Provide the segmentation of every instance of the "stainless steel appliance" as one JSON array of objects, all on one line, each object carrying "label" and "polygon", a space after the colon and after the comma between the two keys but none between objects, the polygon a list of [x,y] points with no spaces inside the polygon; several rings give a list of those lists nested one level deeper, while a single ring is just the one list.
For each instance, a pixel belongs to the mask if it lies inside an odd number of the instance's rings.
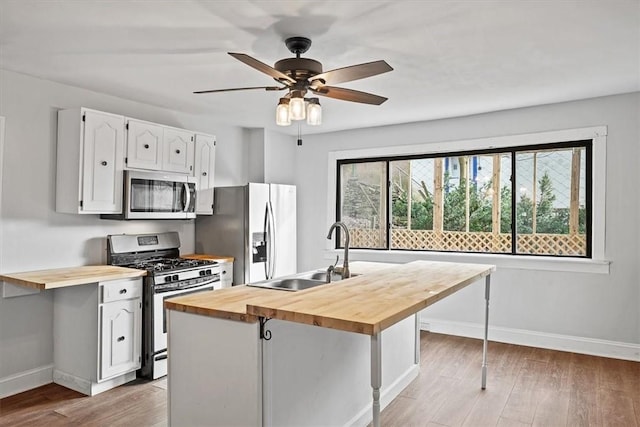
[{"label": "stainless steel appliance", "polygon": [[124,170],[124,191],[123,210],[122,214],[103,214],[100,218],[109,219],[191,219],[196,217],[195,211],[196,205],[196,181],[194,177],[180,174],[155,172]]},{"label": "stainless steel appliance", "polygon": [[143,288],[143,317],[142,346],[143,358],[140,376],[156,379],[167,374],[167,336],[166,313],[164,306],[164,300],[197,292],[208,291],[220,288],[220,268],[217,262],[205,260],[195,260],[179,258],[180,239],[177,232],[168,232],[164,233],[129,235],[108,235],[107,240],[107,264],[143,269],[147,271]]},{"label": "stainless steel appliance", "polygon": [[296,247],[296,187],[292,185],[249,183],[248,185],[231,187],[216,187],[214,194],[214,214],[210,216],[199,216],[195,222],[195,246],[197,252],[229,255],[234,257],[234,284],[250,283],[296,273],[297,268]]}]

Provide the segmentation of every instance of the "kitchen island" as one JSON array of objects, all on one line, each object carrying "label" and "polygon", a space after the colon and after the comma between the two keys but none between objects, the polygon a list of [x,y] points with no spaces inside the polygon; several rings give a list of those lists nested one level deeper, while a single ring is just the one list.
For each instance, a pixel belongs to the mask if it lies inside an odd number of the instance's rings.
[{"label": "kitchen island", "polygon": [[[173,425],[365,425],[372,420],[378,426],[380,410],[401,392],[419,373],[419,325],[417,314],[420,310],[486,276],[486,308],[488,316],[489,276],[496,267],[487,265],[417,261],[408,264],[352,263],[351,270],[357,277],[296,292],[241,286],[167,300],[169,345],[169,422]],[[483,388],[486,380],[486,356],[483,362]]]}]

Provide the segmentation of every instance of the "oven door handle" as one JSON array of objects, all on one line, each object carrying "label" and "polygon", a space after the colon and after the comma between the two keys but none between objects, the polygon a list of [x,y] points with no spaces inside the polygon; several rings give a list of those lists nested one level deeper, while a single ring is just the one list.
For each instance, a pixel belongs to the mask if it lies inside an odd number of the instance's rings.
[{"label": "oven door handle", "polygon": [[190,190],[189,185],[186,181],[184,184],[183,182],[183,189],[184,193],[183,197],[184,203],[183,212],[188,212],[189,207],[191,203],[191,194]]}]

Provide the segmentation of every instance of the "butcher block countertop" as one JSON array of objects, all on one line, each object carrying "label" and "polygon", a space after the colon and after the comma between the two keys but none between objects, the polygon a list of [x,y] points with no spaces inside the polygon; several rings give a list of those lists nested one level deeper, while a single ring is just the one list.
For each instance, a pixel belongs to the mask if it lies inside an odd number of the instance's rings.
[{"label": "butcher block countertop", "polygon": [[92,266],[85,266],[33,271],[4,274],[0,276],[0,280],[10,283],[33,288],[41,290],[45,290],[111,280],[140,277],[146,275],[146,270],[135,269],[109,265],[96,265]]},{"label": "butcher block countertop", "polygon": [[415,261],[405,264],[355,262],[350,265],[351,272],[360,276],[295,292],[252,287],[244,285],[167,300],[164,305],[168,309],[202,315],[249,322],[255,322],[261,317],[290,321],[369,335],[374,335],[413,314],[495,271],[495,266],[491,265],[422,261]]},{"label": "butcher block countertop", "polygon": [[230,256],[221,255],[205,254],[189,254],[185,255],[181,255],[181,258],[201,260],[209,260],[227,262],[234,262],[234,257]]}]

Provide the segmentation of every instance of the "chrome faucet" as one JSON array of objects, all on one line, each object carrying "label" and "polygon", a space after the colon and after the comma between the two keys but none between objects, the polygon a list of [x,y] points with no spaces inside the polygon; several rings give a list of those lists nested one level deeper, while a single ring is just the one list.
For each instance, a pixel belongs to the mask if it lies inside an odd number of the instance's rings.
[{"label": "chrome faucet", "polygon": [[343,262],[343,266],[341,272],[342,279],[346,279],[350,277],[350,273],[348,263],[348,255],[350,238],[348,229],[346,225],[342,222],[335,222],[330,228],[326,239],[331,239],[333,230],[339,227],[344,231],[345,237],[344,253]]}]

